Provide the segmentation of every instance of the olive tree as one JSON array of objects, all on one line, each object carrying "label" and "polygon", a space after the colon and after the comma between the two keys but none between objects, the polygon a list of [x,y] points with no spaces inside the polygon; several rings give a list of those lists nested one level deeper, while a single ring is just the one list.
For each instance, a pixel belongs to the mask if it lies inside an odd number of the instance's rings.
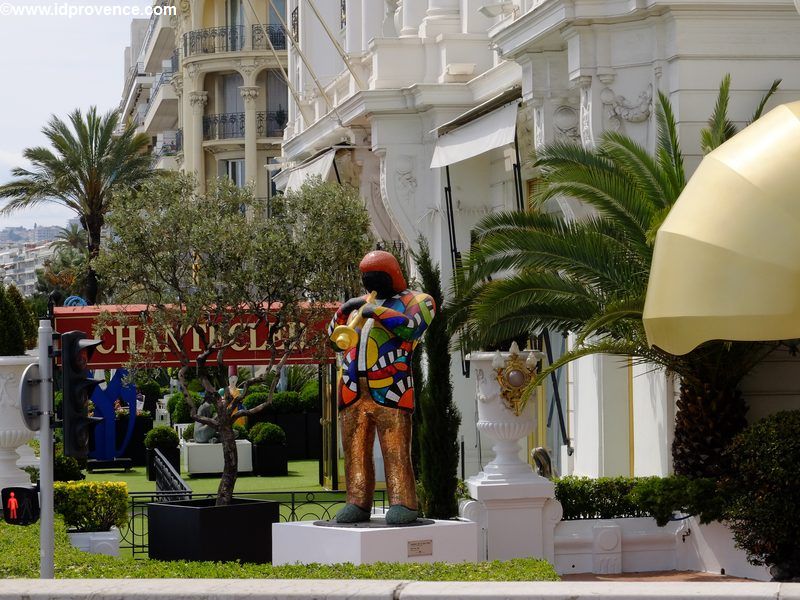
[{"label": "olive tree", "polygon": [[[131,355],[131,368],[154,366],[167,350],[179,357],[178,383],[195,422],[215,427],[223,448],[224,468],[218,491],[217,504],[227,504],[231,500],[237,476],[237,455],[233,421],[260,412],[270,403],[278,378],[263,375],[240,382],[243,396],[253,384],[270,381],[269,400],[254,408],[237,410],[238,403],[226,387],[220,392],[210,373],[225,372],[227,353],[247,343],[256,329],[269,331],[258,347],[268,364],[266,373],[280,369],[292,352],[310,345],[324,352],[323,324],[331,315],[330,301],[337,301],[359,285],[357,263],[370,246],[369,217],[356,190],[316,180],[306,184],[297,192],[273,199],[271,208],[266,201],[223,180],[209,183],[206,193],[197,193],[194,179],[183,174],[151,180],[138,191],[116,196],[108,221],[113,234],[97,262],[99,271],[114,291],[116,303],[143,305],[134,320],[144,333],[142,342]],[[198,406],[187,388],[188,373],[196,367],[207,398],[216,407],[215,415],[198,415]],[[122,319],[122,315],[106,315],[107,319]]]}]

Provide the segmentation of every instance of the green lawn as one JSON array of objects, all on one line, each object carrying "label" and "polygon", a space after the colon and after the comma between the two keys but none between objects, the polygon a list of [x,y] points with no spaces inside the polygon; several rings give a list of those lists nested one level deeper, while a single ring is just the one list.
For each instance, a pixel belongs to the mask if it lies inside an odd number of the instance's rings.
[{"label": "green lawn", "polygon": [[[320,491],[324,489],[319,485],[318,478],[319,469],[317,460],[289,461],[289,475],[280,477],[262,477],[245,474],[240,475],[237,479],[235,491],[240,492],[273,491]],[[128,472],[120,471],[96,471],[87,474],[86,481],[110,481],[127,483],[129,492],[155,492],[155,483],[147,480],[144,467],[137,467]],[[182,476],[194,493],[215,493],[219,483],[219,476],[191,477],[183,471]]]}]

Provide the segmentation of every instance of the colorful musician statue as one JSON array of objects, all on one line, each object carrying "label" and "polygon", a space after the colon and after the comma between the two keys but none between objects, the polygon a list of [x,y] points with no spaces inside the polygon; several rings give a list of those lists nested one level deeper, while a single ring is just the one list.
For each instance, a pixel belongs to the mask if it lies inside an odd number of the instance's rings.
[{"label": "colorful musician statue", "polygon": [[335,520],[341,524],[369,521],[375,487],[375,476],[372,452],[374,439],[377,433],[384,461],[390,507],[385,515],[387,524],[403,524],[415,521],[418,515],[415,481],[410,453],[414,396],[411,366],[413,352],[420,338],[434,317],[435,307],[433,299],[425,293],[409,290],[396,258],[386,251],[374,251],[367,254],[359,265],[363,283],[370,295],[350,299],[337,310],[329,326],[328,333],[337,350],[343,353],[338,387],[341,432],[345,455],[345,472],[347,488],[347,505],[337,513]]}]

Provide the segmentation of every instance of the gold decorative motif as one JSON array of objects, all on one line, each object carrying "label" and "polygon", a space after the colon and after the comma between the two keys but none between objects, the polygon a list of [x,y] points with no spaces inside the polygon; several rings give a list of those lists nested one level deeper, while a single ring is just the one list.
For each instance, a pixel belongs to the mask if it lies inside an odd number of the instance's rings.
[{"label": "gold decorative motif", "polygon": [[526,360],[522,358],[518,346],[515,341],[511,346],[509,356],[504,360],[501,354],[497,352],[492,364],[505,406],[517,416],[521,414],[527,399],[522,397],[528,387],[533,376],[536,372],[537,358],[535,352],[531,352]]}]

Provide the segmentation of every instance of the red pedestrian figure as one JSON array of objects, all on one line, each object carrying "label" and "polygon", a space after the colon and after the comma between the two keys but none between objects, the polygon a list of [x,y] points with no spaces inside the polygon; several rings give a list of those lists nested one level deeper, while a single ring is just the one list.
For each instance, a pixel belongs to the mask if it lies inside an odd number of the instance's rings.
[{"label": "red pedestrian figure", "polygon": [[9,512],[9,518],[13,520],[17,520],[17,510],[19,505],[18,501],[15,497],[15,493],[10,491],[10,496],[7,504],[7,508]]}]

